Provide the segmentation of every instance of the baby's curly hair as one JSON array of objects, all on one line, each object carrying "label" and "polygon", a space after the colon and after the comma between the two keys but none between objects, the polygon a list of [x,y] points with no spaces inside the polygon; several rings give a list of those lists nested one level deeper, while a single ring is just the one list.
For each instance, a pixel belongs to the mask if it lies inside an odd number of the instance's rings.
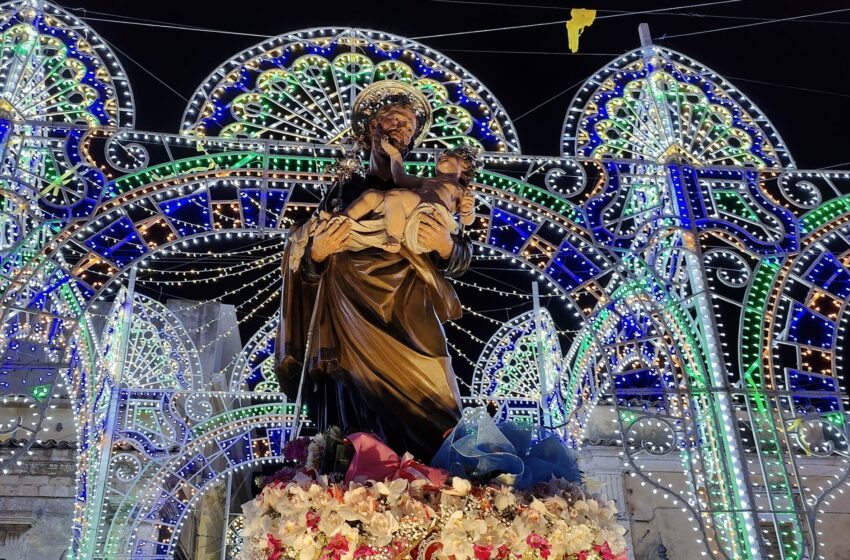
[{"label": "baby's curly hair", "polygon": [[442,155],[452,157],[456,157],[466,164],[465,169],[459,178],[462,185],[468,186],[477,171],[484,166],[480,159],[481,155],[481,150],[477,147],[464,144],[459,146],[445,150]]}]

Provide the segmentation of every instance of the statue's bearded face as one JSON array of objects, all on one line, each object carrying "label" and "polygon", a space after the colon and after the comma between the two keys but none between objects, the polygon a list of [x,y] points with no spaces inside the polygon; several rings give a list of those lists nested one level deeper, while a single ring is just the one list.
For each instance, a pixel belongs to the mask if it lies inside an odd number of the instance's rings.
[{"label": "statue's bearded face", "polygon": [[415,114],[408,107],[392,105],[382,109],[373,117],[369,123],[371,145],[384,155],[386,155],[381,147],[381,141],[384,136],[403,154],[407,152],[417,130],[417,122]]}]

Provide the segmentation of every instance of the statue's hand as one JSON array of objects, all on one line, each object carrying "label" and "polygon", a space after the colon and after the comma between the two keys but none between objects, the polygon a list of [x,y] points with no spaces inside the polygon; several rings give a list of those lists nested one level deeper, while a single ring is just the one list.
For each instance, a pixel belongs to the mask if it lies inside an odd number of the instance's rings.
[{"label": "statue's hand", "polygon": [[446,223],[441,215],[434,213],[422,215],[418,230],[418,242],[425,252],[436,251],[442,259],[447,259],[451,256],[454,246],[454,241],[451,235],[453,224]]},{"label": "statue's hand", "polygon": [[464,194],[460,201],[459,210],[462,217],[471,217],[474,211],[475,203],[475,193],[471,190],[467,190]]},{"label": "statue's hand", "polygon": [[401,160],[402,158],[400,151],[389,141],[389,137],[385,135],[381,139],[381,146],[384,151],[390,158],[395,159]]},{"label": "statue's hand", "polygon": [[336,217],[320,222],[313,234],[313,238],[311,250],[311,257],[314,262],[322,262],[330,255],[344,250],[349,239],[351,226],[351,220],[344,217]]}]

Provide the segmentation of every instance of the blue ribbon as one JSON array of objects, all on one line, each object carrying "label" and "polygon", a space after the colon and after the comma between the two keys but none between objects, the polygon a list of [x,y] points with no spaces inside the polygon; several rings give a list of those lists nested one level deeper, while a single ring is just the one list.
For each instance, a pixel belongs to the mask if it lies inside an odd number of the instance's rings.
[{"label": "blue ribbon", "polygon": [[433,467],[443,468],[453,475],[471,479],[485,483],[502,474],[512,475],[515,479],[514,487],[520,490],[528,489],[539,483],[547,482],[553,477],[578,483],[582,480],[574,452],[553,435],[532,443],[532,427],[511,422],[495,424],[484,407],[465,409],[461,420],[442,444],[431,463]]}]

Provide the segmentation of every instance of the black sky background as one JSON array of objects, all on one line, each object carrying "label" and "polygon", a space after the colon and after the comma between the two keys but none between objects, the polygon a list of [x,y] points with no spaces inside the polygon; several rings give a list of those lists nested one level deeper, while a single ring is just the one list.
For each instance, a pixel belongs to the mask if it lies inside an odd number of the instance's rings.
[{"label": "black sky background", "polygon": [[[357,26],[413,37],[566,20],[572,7],[598,8],[598,19],[582,36],[578,55],[567,54],[567,35],[563,24],[420,40],[463,65],[493,92],[514,119],[525,154],[558,155],[562,122],[575,88],[522,118],[516,118],[596,71],[615,56],[639,46],[637,25],[647,21],[657,44],[681,51],[726,77],[760,107],[777,128],[800,168],[850,167],[850,149],[847,137],[850,126],[850,1],[823,0],[759,2],[741,1],[709,6],[693,6],[706,1],[606,1],[502,0],[502,5],[477,1],[412,0],[395,2],[252,0],[225,3],[188,0],[150,0],[143,2],[116,2],[112,0],[60,0],[59,5],[85,20],[114,47],[131,79],[137,110],[137,129],[176,133],[187,102],[141,69],[140,64],[188,100],[207,75],[231,56],[264,40],[260,37],[123,24],[100,19],[144,18],[177,24],[269,36],[310,27]],[[664,37],[843,9],[847,11],[794,20],[669,39]],[[620,12],[666,9],[676,14],[624,15]],[[524,54],[471,51],[531,51],[557,54]]]}]

